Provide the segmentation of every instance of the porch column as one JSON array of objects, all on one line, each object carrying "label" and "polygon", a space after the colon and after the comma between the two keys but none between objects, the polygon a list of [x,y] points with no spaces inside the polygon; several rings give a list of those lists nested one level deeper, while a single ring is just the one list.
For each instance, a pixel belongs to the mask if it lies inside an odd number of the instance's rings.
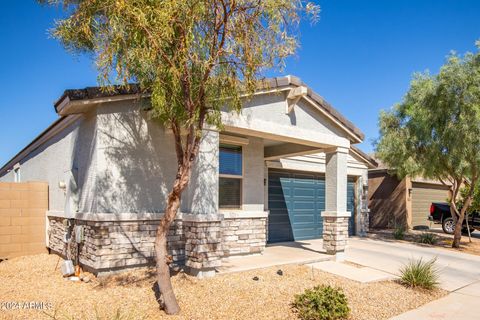
[{"label": "porch column", "polygon": [[347,166],[348,148],[340,147],[325,150],[326,156],[326,203],[325,210],[321,214],[323,218],[323,245],[328,254],[335,255],[336,260],[342,260],[348,236],[348,223],[351,213],[347,211]]}]

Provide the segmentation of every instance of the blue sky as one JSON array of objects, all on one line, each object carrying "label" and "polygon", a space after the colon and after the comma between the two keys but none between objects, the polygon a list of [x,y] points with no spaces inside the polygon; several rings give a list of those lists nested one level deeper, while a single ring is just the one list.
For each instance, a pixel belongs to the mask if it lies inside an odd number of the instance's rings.
[{"label": "blue sky", "polygon": [[[308,22],[302,25],[301,46],[296,57],[289,59],[285,73],[298,76],[334,106],[365,133],[367,139],[359,146],[366,152],[372,151],[372,142],[378,135],[377,122],[379,110],[388,108],[400,100],[406,91],[413,72],[427,70],[436,73],[450,50],[462,52],[475,50],[474,41],[480,38],[480,0],[368,0],[324,0],[318,2],[322,8],[321,17],[318,23],[312,27]],[[0,101],[0,166],[12,157],[57,118],[52,103],[68,88],[79,88],[96,85],[96,70],[88,56],[73,56],[65,51],[56,40],[49,38],[47,31],[62,14],[60,9],[38,6],[35,1],[9,1],[0,13],[0,37],[1,41],[0,60],[0,90],[2,94]]]}]

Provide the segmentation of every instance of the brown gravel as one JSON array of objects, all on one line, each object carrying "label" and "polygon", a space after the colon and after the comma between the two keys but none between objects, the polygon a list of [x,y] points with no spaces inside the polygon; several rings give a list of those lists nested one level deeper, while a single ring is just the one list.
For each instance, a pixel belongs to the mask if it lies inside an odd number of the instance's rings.
[{"label": "brown gravel", "polygon": [[[471,238],[472,242],[469,242],[469,239],[467,235],[462,235],[460,248],[452,248],[453,236],[444,233],[436,229],[424,231],[415,230],[411,230],[405,233],[404,240],[396,240],[393,236],[393,230],[389,229],[382,229],[380,230],[372,230],[368,233],[368,237],[378,239],[390,241],[403,242],[415,243],[421,246],[426,246],[446,249],[448,250],[476,255],[480,255],[480,232],[476,231],[473,233]],[[422,244],[418,243],[420,235],[425,232],[434,233],[437,237],[437,243],[433,245]]]},{"label": "brown gravel", "polygon": [[[180,315],[168,319],[294,319],[295,315],[289,307],[294,295],[317,284],[327,284],[341,287],[346,293],[352,313],[350,319],[385,319],[417,307],[445,295],[445,291],[437,290],[431,293],[406,288],[394,282],[386,282],[362,284],[303,266],[282,266],[283,276],[277,275],[278,267],[216,276],[210,279],[199,280],[181,273],[173,277],[173,284],[182,310]],[[17,258],[0,263],[0,301],[38,301],[51,303],[53,308],[46,311],[28,310],[0,310],[0,319],[155,319],[167,317],[158,307],[152,289],[154,281],[152,268],[126,272],[105,278],[94,278],[90,283],[72,282],[62,278],[59,270],[54,271],[57,260],[56,255],[40,255]],[[259,276],[259,281],[252,281],[253,276]]]}]

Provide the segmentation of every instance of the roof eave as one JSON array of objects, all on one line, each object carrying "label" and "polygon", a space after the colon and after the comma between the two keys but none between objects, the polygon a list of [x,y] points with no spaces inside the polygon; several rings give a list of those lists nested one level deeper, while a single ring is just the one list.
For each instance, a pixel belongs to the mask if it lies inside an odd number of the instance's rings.
[{"label": "roof eave", "polygon": [[[132,84],[125,86],[113,86],[105,89],[100,87],[89,87],[82,89],[70,89],[65,91],[62,95],[55,103],[55,109],[58,114],[63,115],[83,112],[83,108],[100,103],[116,101],[138,97],[150,96],[149,94],[142,91],[137,84]],[[338,124],[349,134],[352,139],[352,143],[359,143],[363,141],[366,136],[356,126],[342,115],[321,96],[314,91],[302,81],[299,77],[288,75],[288,76],[269,78],[259,80],[258,89],[260,94],[264,91],[268,92],[268,90],[273,89],[280,88],[284,89],[290,86],[305,86],[308,92],[306,98],[310,99],[321,107],[320,109],[325,115]]]}]

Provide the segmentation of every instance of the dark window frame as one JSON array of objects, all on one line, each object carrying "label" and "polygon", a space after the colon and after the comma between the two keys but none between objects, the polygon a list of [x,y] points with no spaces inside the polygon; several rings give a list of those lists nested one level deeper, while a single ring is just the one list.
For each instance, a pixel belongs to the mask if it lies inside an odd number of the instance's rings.
[{"label": "dark window frame", "polygon": [[[244,167],[243,150],[242,146],[227,144],[220,144],[219,147],[219,200],[218,198],[219,204],[219,210],[241,210],[243,203],[243,183]],[[239,151],[241,162],[241,174],[221,173],[221,163],[220,165],[221,158],[220,153],[222,150],[222,148],[227,148],[240,150]],[[238,204],[226,205],[221,205],[220,196],[220,179],[229,180],[239,180],[239,200]]]}]

